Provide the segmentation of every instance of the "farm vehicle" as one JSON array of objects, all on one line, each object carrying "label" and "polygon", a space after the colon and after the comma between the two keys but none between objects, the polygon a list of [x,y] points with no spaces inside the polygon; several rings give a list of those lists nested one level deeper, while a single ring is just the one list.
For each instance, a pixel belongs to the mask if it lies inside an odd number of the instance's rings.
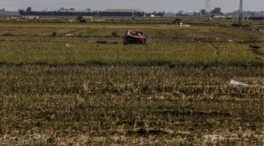
[{"label": "farm vehicle", "polygon": [[143,31],[139,30],[127,30],[123,39],[124,39],[123,42],[124,45],[133,44],[142,44],[146,45],[147,44],[147,40],[146,36]]}]

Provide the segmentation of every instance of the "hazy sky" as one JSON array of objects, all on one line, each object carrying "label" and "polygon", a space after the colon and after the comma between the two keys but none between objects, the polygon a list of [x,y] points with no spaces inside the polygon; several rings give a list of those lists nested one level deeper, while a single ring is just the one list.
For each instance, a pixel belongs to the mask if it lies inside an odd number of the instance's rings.
[{"label": "hazy sky", "polygon": [[[158,10],[161,11],[171,11],[176,12],[180,10],[191,12],[195,10],[198,11],[203,8],[205,8],[205,0],[0,0],[0,8],[4,8],[7,10],[15,10],[23,8],[24,9],[30,5],[34,10],[43,10],[47,8],[51,10],[56,10],[62,7],[68,8],[72,7],[78,9],[90,8],[93,10],[100,10],[108,8],[137,8],[148,11]],[[212,7],[220,6],[224,12],[229,12],[238,9],[239,0],[212,0]],[[263,10],[264,4],[263,0],[244,0],[244,10]]]}]

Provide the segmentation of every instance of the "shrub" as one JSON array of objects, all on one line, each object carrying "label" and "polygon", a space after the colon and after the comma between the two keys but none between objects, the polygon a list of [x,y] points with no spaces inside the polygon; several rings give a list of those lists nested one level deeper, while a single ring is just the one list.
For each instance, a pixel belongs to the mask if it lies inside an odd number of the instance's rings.
[{"label": "shrub", "polygon": [[112,32],[112,37],[118,37],[118,36],[117,32]]}]

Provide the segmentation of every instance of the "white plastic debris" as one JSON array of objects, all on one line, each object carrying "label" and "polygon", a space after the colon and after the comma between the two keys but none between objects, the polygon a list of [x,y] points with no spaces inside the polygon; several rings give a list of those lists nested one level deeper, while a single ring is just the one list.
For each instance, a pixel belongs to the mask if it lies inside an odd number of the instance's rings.
[{"label": "white plastic debris", "polygon": [[251,87],[259,87],[264,88],[264,86],[258,85],[253,85],[244,83],[239,81],[231,80],[230,83],[231,86],[238,87],[250,88]]},{"label": "white plastic debris", "polygon": [[248,87],[251,85],[244,83],[238,81],[232,80],[230,81],[230,85],[235,86]]},{"label": "white plastic debris", "polygon": [[234,41],[230,39],[227,41],[230,42],[230,43]]},{"label": "white plastic debris", "polygon": [[72,36],[71,32],[70,34],[66,34],[66,37],[71,37]]}]

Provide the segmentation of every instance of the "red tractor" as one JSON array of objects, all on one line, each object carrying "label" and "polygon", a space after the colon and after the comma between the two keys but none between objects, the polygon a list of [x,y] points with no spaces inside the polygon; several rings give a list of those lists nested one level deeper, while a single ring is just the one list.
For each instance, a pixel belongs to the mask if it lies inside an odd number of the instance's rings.
[{"label": "red tractor", "polygon": [[125,34],[123,43],[124,45],[131,44],[142,44],[146,45],[147,41],[146,36],[143,32],[144,31],[138,30],[127,30]]}]

